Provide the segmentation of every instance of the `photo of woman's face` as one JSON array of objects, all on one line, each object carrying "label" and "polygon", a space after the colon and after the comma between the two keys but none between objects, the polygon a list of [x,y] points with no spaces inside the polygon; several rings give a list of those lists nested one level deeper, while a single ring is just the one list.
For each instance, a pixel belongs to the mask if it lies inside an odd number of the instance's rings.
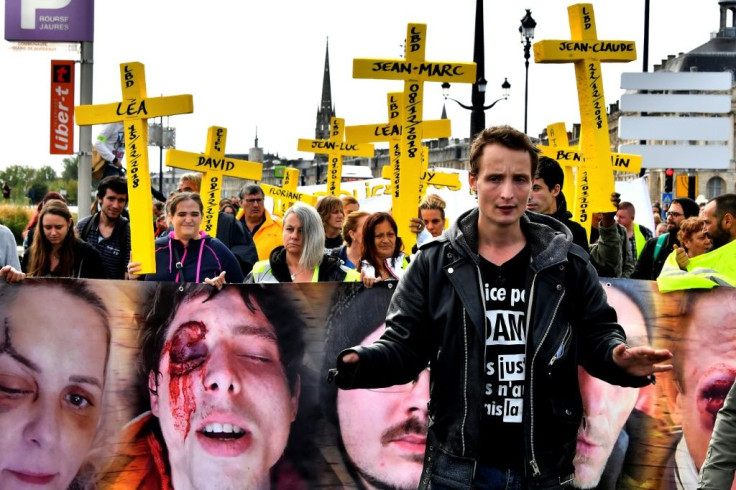
[{"label": "photo of woman's face", "polygon": [[100,314],[83,300],[64,292],[62,286],[25,287],[7,304],[0,303],[0,488],[5,490],[24,489],[66,489],[74,478],[88,455],[100,421],[108,338]]}]

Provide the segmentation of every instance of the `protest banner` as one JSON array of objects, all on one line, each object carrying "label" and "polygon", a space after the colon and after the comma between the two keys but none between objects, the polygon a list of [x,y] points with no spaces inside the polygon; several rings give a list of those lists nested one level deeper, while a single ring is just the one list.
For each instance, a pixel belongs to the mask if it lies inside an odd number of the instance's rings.
[{"label": "protest banner", "polygon": [[[263,482],[298,482],[301,488],[357,486],[355,465],[368,465],[378,457],[365,458],[365,450],[388,451],[380,436],[408,416],[403,409],[393,412],[391,406],[415,407],[409,411],[426,425],[428,420],[429,374],[423,370],[412,383],[385,389],[338,391],[326,376],[341,349],[374,341],[383,332],[386,309],[395,289],[384,283],[368,290],[358,283],[310,283],[226,286],[220,293],[205,285],[104,280],[28,279],[20,284],[0,284],[0,385],[21,391],[4,399],[0,419],[0,455],[25,454],[26,429],[43,439],[51,434],[76,441],[59,461],[50,457],[55,449],[51,444],[36,448],[35,473],[56,471],[61,487],[88,484],[102,489],[191,480],[210,486],[231,483],[229,477],[253,487]],[[591,488],[608,481],[627,481],[632,487],[663,489],[675,478],[686,488],[695,488],[716,415],[736,375],[736,362],[732,354],[736,339],[736,290],[729,288],[658,293],[655,282],[601,278],[601,283],[631,345],[646,345],[673,350],[674,371],[657,374],[657,383],[640,389],[612,386],[581,372],[581,395],[587,421],[578,435],[589,457],[576,462],[576,485]],[[417,487],[422,465],[422,425],[412,444],[398,449],[411,463],[386,465],[379,474],[387,486],[400,480]],[[47,399],[73,400],[75,425],[48,414]],[[75,382],[55,384],[52,372]],[[29,304],[54,304],[54,308],[28,308]],[[206,457],[190,458],[187,447]]]}]

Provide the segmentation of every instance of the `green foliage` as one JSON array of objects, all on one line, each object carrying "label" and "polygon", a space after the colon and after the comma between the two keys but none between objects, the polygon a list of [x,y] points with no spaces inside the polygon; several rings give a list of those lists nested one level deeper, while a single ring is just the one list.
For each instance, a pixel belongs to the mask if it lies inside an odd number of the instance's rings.
[{"label": "green foliage", "polygon": [[11,203],[28,203],[29,195],[33,195],[32,200],[34,204],[40,201],[46,193],[51,190],[59,192],[66,191],[65,197],[70,205],[76,204],[78,199],[78,184],[77,180],[78,164],[78,156],[71,156],[63,160],[64,169],[60,179],[53,167],[47,165],[37,169],[29,166],[14,165],[0,171],[0,182],[7,181],[11,189]]},{"label": "green foliage", "polygon": [[63,163],[62,180],[68,181],[72,180],[76,181],[78,178],[78,168],[79,158],[75,154],[75,156],[64,158]]},{"label": "green foliage", "polygon": [[14,191],[21,190],[25,188],[26,183],[30,182],[34,179],[36,171],[34,168],[26,166],[14,165],[8,167],[4,170],[0,170],[0,181],[7,182]]},{"label": "green foliage", "polygon": [[58,177],[55,170],[51,167],[47,165],[40,168],[36,170],[33,178],[34,182],[42,182],[46,183],[51,182],[57,179]]},{"label": "green foliage", "polygon": [[67,193],[66,195],[67,203],[70,205],[74,205],[78,204],[78,182],[75,178],[74,180],[67,180],[66,182],[62,182],[61,186],[65,188]]},{"label": "green foliage", "polygon": [[30,219],[31,219],[33,210],[31,208],[9,205],[0,205],[0,223],[8,227],[13,233],[15,237],[16,244],[20,245],[23,241],[22,233]]}]

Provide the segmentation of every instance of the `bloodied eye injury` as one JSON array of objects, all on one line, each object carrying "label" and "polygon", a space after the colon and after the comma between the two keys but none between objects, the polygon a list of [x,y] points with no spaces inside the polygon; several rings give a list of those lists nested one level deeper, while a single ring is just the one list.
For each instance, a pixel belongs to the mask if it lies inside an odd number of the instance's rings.
[{"label": "bloodied eye injury", "polygon": [[169,355],[171,367],[170,370],[172,375],[181,375],[199,367],[207,359],[208,349],[205,340],[207,328],[204,323],[196,321],[184,322],[176,331],[165,348],[169,350]]}]

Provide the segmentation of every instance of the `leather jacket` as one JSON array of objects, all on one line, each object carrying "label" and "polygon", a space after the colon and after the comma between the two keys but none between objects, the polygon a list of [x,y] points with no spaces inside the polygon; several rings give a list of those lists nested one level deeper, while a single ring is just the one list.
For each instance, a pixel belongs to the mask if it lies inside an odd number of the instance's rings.
[{"label": "leather jacket", "polygon": [[[422,246],[397,288],[388,311],[386,333],[372,345],[354,347],[339,354],[335,379],[340,388],[371,388],[409,382],[429,363],[431,371],[428,439],[420,488],[470,488],[474,477],[483,403],[486,326],[486,314],[480,276],[477,236],[478,208],[463,214],[448,232]],[[573,460],[583,409],[578,380],[578,364],[583,365],[588,372],[611,383],[626,386],[645,386],[650,378],[629,376],[612,361],[612,349],[626,339],[617,319],[615,310],[610,307],[588,255],[573,243],[569,230],[552,218],[528,211],[521,219],[521,226],[529,247],[531,260],[527,275],[527,346],[523,422],[525,437],[525,470],[530,488],[557,488],[563,486],[574,472]],[[350,351],[359,353],[360,362],[349,366],[341,362],[342,355]],[[503,441],[484,441],[488,444],[503,444]]]}]

